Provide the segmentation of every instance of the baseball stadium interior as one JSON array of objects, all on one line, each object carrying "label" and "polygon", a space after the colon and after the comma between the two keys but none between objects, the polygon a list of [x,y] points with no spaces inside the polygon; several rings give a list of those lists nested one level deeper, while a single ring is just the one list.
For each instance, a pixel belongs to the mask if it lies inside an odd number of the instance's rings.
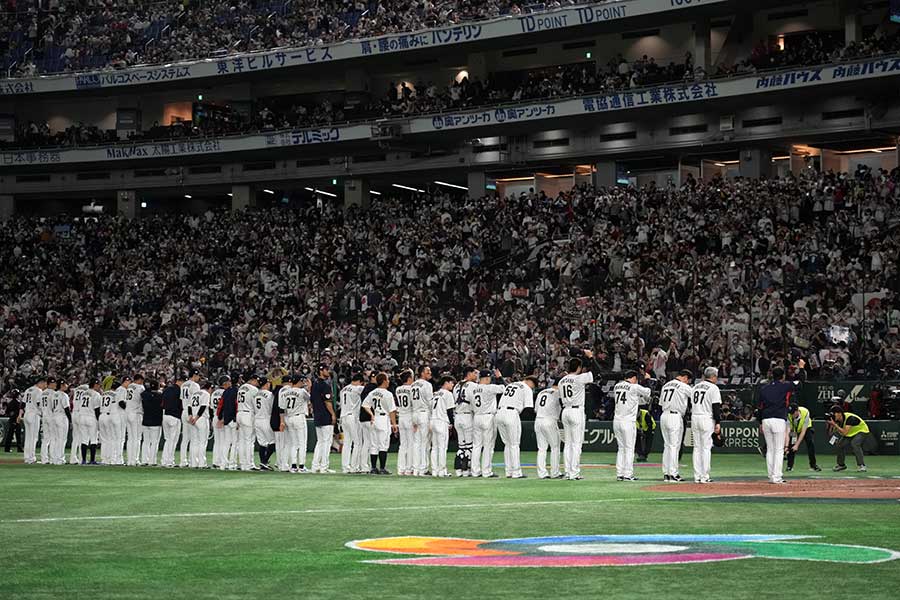
[{"label": "baseball stadium interior", "polygon": [[[900,581],[900,150],[900,0],[129,0],[0,0],[0,443],[0,538],[7,547],[0,596],[9,598],[162,596],[227,597],[291,596],[419,598],[457,593],[520,598],[523,583],[537,595],[584,598],[585,594],[756,597],[782,593],[788,581],[834,577],[875,598],[893,598]],[[815,583],[791,591],[800,598],[819,598]]]}]

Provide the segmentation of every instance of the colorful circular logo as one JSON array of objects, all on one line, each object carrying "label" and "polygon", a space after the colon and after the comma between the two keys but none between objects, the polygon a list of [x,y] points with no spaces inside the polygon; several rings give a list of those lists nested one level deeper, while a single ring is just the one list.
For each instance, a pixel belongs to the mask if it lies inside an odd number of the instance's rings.
[{"label": "colorful circular logo", "polygon": [[900,558],[900,552],[874,547],[797,541],[818,536],[746,534],[695,535],[691,534],[651,534],[647,535],[611,535],[563,536],[491,540],[408,536],[350,541],[346,547],[374,552],[417,556],[413,558],[396,558],[366,561],[379,564],[464,567],[577,567],[658,565],[712,562],[753,558],[820,561],[862,564],[877,563]]}]

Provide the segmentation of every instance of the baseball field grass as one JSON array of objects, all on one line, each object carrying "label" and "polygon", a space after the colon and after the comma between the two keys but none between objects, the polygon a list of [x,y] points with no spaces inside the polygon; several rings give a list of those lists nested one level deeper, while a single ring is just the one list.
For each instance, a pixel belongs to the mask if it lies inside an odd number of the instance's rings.
[{"label": "baseball field grass", "polygon": [[[896,598],[900,587],[900,544],[900,503],[897,499],[740,497],[680,493],[675,483],[656,492],[644,488],[662,483],[658,467],[638,467],[639,482],[616,482],[610,454],[584,454],[584,481],[538,480],[530,467],[525,480],[441,479],[359,475],[326,475],[173,470],[149,468],[21,465],[19,454],[0,454],[0,485],[3,501],[0,535],[4,548],[0,566],[0,598],[382,598],[673,598]],[[764,463],[758,455],[713,455],[713,476],[718,482],[764,479]],[[900,488],[900,457],[870,457],[868,473],[839,473],[859,483],[882,477],[890,490]],[[463,538],[458,541],[407,539],[355,543],[356,547],[411,552],[404,554],[364,551],[347,545],[353,541],[410,536],[429,538]],[[815,475],[832,478],[829,461],[824,472],[813,474],[804,468],[788,475],[791,481]],[[738,534],[819,537],[781,540],[746,538]],[[451,554],[465,566],[434,566],[445,559],[436,554]],[[419,565],[372,562],[413,557],[423,559]],[[831,545],[867,546],[886,550],[870,550]],[[684,456],[682,472],[690,473],[688,455]],[[517,540],[485,546],[490,540]],[[536,541],[517,538],[555,538]]]}]

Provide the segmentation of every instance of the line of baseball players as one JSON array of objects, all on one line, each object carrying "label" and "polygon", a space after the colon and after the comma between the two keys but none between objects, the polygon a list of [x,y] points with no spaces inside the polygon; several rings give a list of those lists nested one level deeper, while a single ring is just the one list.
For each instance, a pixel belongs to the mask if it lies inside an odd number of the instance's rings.
[{"label": "line of baseball players", "polygon": [[[98,447],[102,464],[156,465],[160,439],[164,440],[160,465],[173,468],[180,438],[180,467],[207,468],[207,440],[212,429],[214,440],[212,466],[225,470],[277,470],[295,472],[329,472],[335,419],[328,368],[320,364],[315,385],[305,376],[292,376],[273,389],[271,382],[250,373],[239,386],[223,376],[215,389],[196,372],[161,391],[155,381],[145,386],[142,375],[122,380],[103,393],[98,379],[72,389],[70,400],[66,383],[43,378],[23,394],[23,416],[26,432],[24,462],[36,463],[37,431],[43,430],[41,463],[63,464],[69,421],[73,425],[70,463],[95,464]],[[520,459],[521,411],[534,408],[538,477],[581,480],[581,455],[585,426],[585,386],[594,380],[591,371],[584,371],[581,358],[571,358],[566,373],[553,385],[535,394],[537,379],[529,376],[520,381],[503,383],[499,372],[465,368],[459,381],[444,375],[434,386],[430,367],[401,371],[393,393],[387,373],[356,374],[339,393],[340,422],[344,437],[341,460],[341,472],[387,474],[386,463],[391,434],[399,435],[397,466],[399,475],[448,477],[447,454],[451,429],[456,428],[459,446],[453,467],[457,476],[492,478],[496,435],[503,441],[505,474],[509,478],[524,478]],[[660,395],[664,481],[683,481],[677,469],[686,413],[690,407],[693,438],[694,482],[709,483],[712,437],[719,429],[721,401],[715,368],[707,368],[702,381],[691,387],[692,373],[684,371],[663,386]],[[618,446],[615,475],[619,481],[633,481],[637,410],[650,402],[651,390],[638,383],[639,373],[629,372],[613,389],[615,409],[613,427]],[[315,414],[317,441],[310,470],[306,470],[307,416]],[[311,389],[320,401],[312,411]],[[259,465],[254,458],[254,444],[259,444]]]}]

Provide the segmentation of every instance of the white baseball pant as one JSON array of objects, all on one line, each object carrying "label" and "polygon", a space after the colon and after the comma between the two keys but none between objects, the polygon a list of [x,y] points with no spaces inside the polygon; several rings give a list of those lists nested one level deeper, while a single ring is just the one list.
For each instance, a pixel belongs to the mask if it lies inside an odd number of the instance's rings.
[{"label": "white baseball pant", "polygon": [[191,467],[198,468],[205,468],[207,465],[207,450],[209,431],[209,419],[205,416],[201,416],[193,425],[191,431],[192,438],[190,447],[191,451]]},{"label": "white baseball pant", "polygon": [[682,442],[684,433],[683,418],[681,414],[666,411],[661,415],[660,424],[664,445],[662,461],[662,470],[664,475],[675,476],[679,474],[679,470],[678,457]]},{"label": "white baseball pant", "polygon": [[83,436],[82,429],[79,417],[80,413],[73,413],[71,420],[72,441],[71,443],[69,463],[72,464],[79,464],[81,460],[81,445],[86,442],[82,442]]},{"label": "white baseball pant", "polygon": [[361,449],[361,438],[360,423],[357,415],[349,415],[341,418],[341,425],[343,432],[343,443],[341,460],[343,473],[353,473],[359,471],[359,461]]},{"label": "white baseball pant", "polygon": [[36,462],[36,449],[39,436],[40,422],[40,415],[37,413],[26,413],[24,417],[25,433],[25,438],[23,458],[25,464],[32,464]]},{"label": "white baseball pant", "polygon": [[161,465],[165,467],[174,467],[175,463],[175,454],[181,432],[182,423],[180,418],[169,415],[163,415],[163,433],[165,439],[161,459]]},{"label": "white baseball pant", "polygon": [[212,463],[214,467],[224,467],[226,462],[223,457],[224,437],[224,428],[217,427],[220,421],[217,417],[214,417],[210,426],[213,432],[213,452]]},{"label": "white baseball pant", "polygon": [[618,447],[616,461],[616,471],[618,477],[633,477],[634,473],[634,456],[636,436],[636,422],[632,419],[624,419],[614,418],[613,423],[613,428]]},{"label": "white baseball pant", "polygon": [[473,421],[473,447],[471,464],[472,464],[472,477],[489,477],[493,474],[492,467],[493,455],[496,437],[496,426],[494,420],[495,414],[475,414]]},{"label": "white baseball pant", "polygon": [[330,468],[330,453],[333,440],[334,430],[334,426],[330,424],[325,426],[316,426],[316,445],[314,450],[314,454],[312,468],[314,472],[327,472]]},{"label": "white baseball pant", "polygon": [[779,418],[767,418],[762,420],[762,428],[767,447],[766,452],[767,469],[769,481],[775,483],[783,481],[783,468],[785,437],[787,432],[786,421]]},{"label": "white baseball pant", "polygon": [[372,429],[372,436],[370,450],[370,455],[376,455],[380,452],[386,452],[389,450],[391,430],[389,418],[385,415],[376,415]]},{"label": "white baseball pant", "polygon": [[420,476],[425,474],[428,470],[429,413],[425,411],[419,411],[412,414],[412,457],[413,461],[412,465],[408,465],[407,470],[411,467],[413,471],[414,475]]},{"label": "white baseball pant", "polygon": [[504,455],[505,473],[507,477],[520,477],[523,475],[521,467],[520,453],[521,435],[522,428],[519,413],[515,410],[510,410],[502,407],[497,414],[495,420],[498,432],[504,444]]},{"label": "white baseball pant", "polygon": [[279,470],[284,472],[290,470],[290,463],[285,464],[289,457],[288,448],[290,444],[290,439],[285,426],[285,431],[273,430],[276,449],[276,464]]},{"label": "white baseball pant", "polygon": [[95,445],[99,443],[98,419],[91,413],[80,413],[74,417],[73,421],[78,421],[80,444]]},{"label": "white baseball pant", "polygon": [[65,447],[68,436],[68,430],[69,426],[68,419],[65,414],[60,413],[52,415],[52,435],[50,447],[51,460],[52,464],[61,465],[65,463]]},{"label": "white baseball pant", "polygon": [[562,419],[564,434],[564,463],[567,478],[572,479],[580,476],[580,461],[584,439],[585,421],[585,415],[583,407],[567,407],[562,412]]},{"label": "white baseball pant", "polygon": [[233,421],[222,428],[222,458],[223,462],[220,466],[221,469],[232,469],[236,468],[238,460],[238,442],[237,425],[236,421]]},{"label": "white baseball pant", "polygon": [[134,411],[127,411],[126,416],[127,440],[127,465],[134,466],[140,464],[141,443],[142,431],[142,413]]},{"label": "white baseball pant", "polygon": [[[537,467],[538,477],[542,478],[547,477],[557,477],[560,473],[560,435],[557,420],[549,417],[538,417],[534,423],[537,443]],[[550,471],[548,474],[546,462],[548,447],[550,451]]]},{"label": "white baseball pant", "polygon": [[306,418],[301,415],[296,415],[287,418],[287,426],[290,437],[291,448],[289,452],[290,456],[290,460],[288,461],[291,465],[296,464],[301,467],[305,467],[305,461],[307,450],[308,439]]},{"label": "white baseball pant", "polygon": [[399,443],[397,457],[397,471],[399,475],[413,474],[415,467],[415,444],[413,426],[414,424],[413,415],[409,413],[403,413],[398,415]]},{"label": "white baseball pant", "polygon": [[116,435],[114,423],[114,417],[108,413],[102,413],[99,418],[99,431],[101,462],[105,465],[115,463],[115,453],[114,448],[116,441]]},{"label": "white baseball pant", "polygon": [[253,419],[251,413],[246,412],[238,412],[237,417],[238,428],[237,432],[238,436],[238,459],[241,470],[248,471],[256,468],[255,461],[253,454],[254,450],[254,442],[255,436]]},{"label": "white baseball pant", "polygon": [[53,428],[52,415],[48,414],[41,416],[41,458],[40,460],[42,464],[50,464],[52,461],[50,447],[53,434]]},{"label": "white baseball pant", "polygon": [[712,438],[714,427],[714,422],[712,417],[703,415],[699,416],[694,415],[691,419],[691,425],[693,441],[693,455],[692,453],[694,477],[695,482],[707,482],[710,478]]},{"label": "white baseball pant", "polygon": [[142,439],[141,462],[146,465],[156,466],[158,453],[159,443],[162,427],[160,426],[142,426]]},{"label": "white baseball pant", "polygon": [[181,417],[181,421],[182,425],[181,430],[182,434],[179,452],[180,457],[179,462],[180,467],[189,467],[191,458],[190,449],[190,445],[193,439],[192,432],[193,425],[189,422],[190,416],[186,410],[183,410]]},{"label": "white baseball pant", "polygon": [[447,456],[449,441],[449,423],[441,420],[430,420],[430,428],[432,435],[431,460],[431,472],[433,477],[442,477],[448,475],[447,466]]}]

